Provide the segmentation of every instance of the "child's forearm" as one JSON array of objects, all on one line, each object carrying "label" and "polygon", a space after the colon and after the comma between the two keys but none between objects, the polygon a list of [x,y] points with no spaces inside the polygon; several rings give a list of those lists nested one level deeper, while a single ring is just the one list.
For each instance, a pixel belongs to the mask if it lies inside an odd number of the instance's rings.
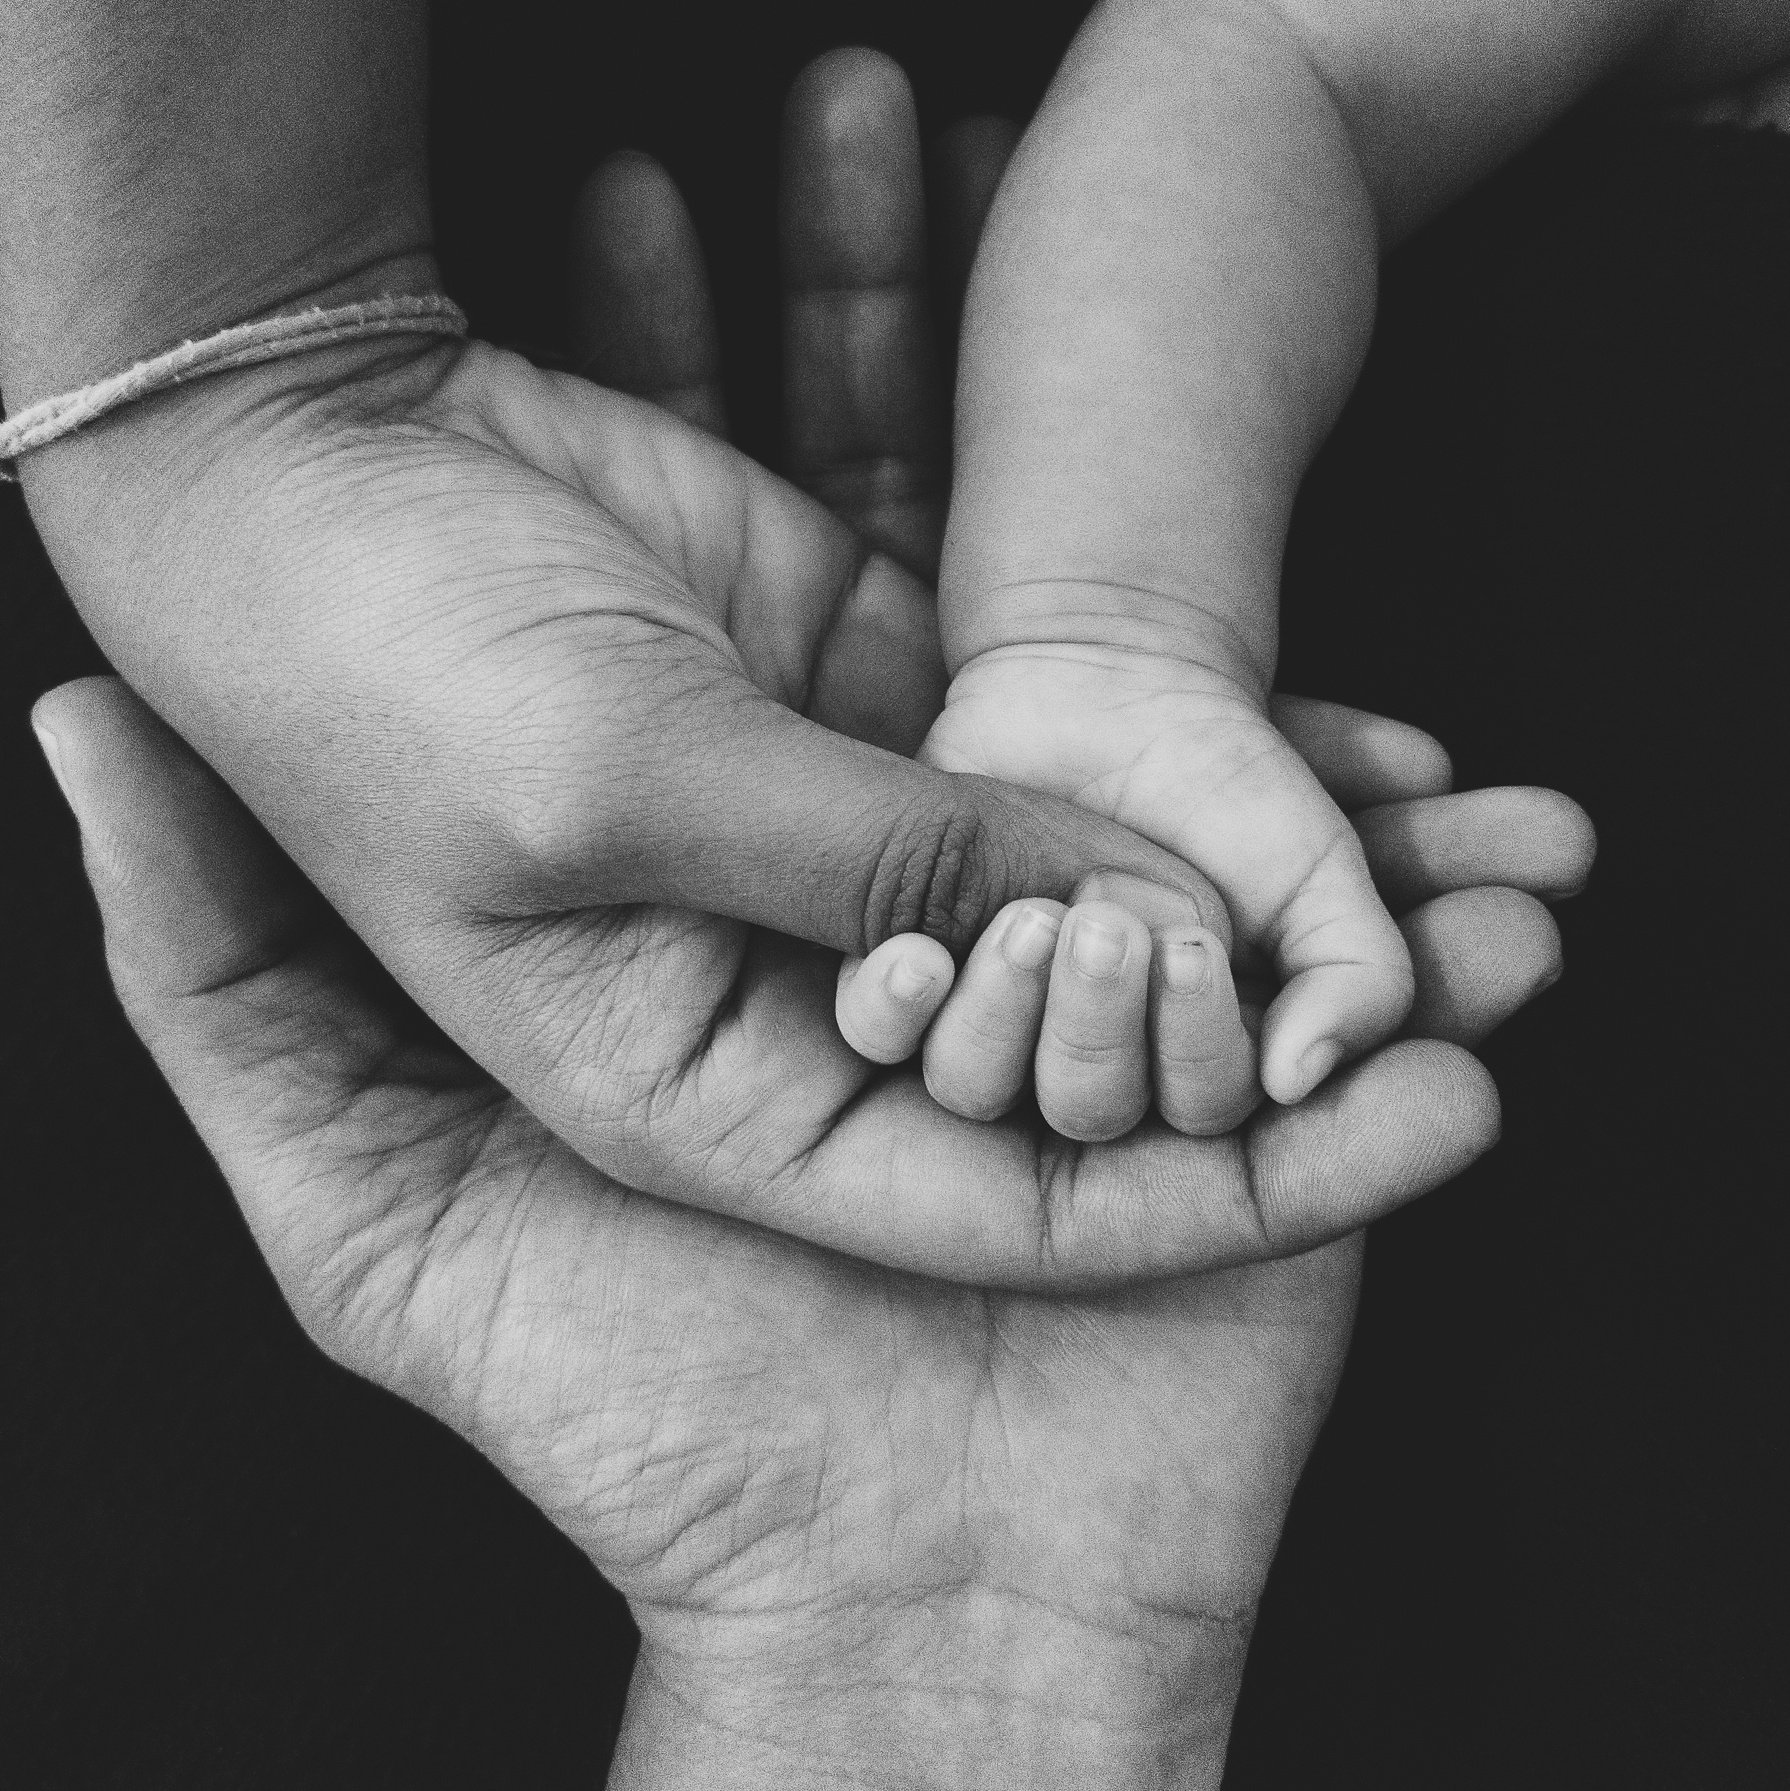
[{"label": "child's forearm", "polygon": [[1790,50],[1790,7],[1593,0],[1525,8],[1486,0],[1107,0],[1086,25],[1006,178],[979,258],[966,322],[958,412],[958,473],[941,594],[951,668],[995,647],[1048,641],[1127,646],[1194,659],[1263,693],[1273,673],[1280,549],[1297,483],[1351,388],[1370,330],[1381,243],[1416,224],[1604,80],[1693,85],[1731,78]]},{"label": "child's forearm", "polygon": [[1273,660],[1277,546],[1304,461],[1352,383],[1371,323],[1377,243],[1373,214],[1342,121],[1290,38],[1244,28],[1210,8],[1166,0],[1105,6],[1086,26],[1007,173],[979,253],[966,320],[958,408],[958,466],[943,587],[946,648],[951,669],[993,647],[1050,640],[1183,653],[1192,634],[1265,688]]}]

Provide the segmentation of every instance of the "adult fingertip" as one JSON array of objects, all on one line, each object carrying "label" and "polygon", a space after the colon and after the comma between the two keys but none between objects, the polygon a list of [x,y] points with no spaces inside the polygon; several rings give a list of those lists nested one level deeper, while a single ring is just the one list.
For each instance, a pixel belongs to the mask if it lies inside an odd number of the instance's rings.
[{"label": "adult fingertip", "polygon": [[1263,1229],[1279,1255],[1307,1248],[1381,1218],[1458,1176],[1497,1142],[1501,1120],[1497,1089],[1485,1069],[1464,1049],[1432,1040],[1408,1040],[1384,1048],[1332,1080],[1305,1103],[1276,1111],[1257,1123],[1252,1138]]},{"label": "adult fingertip", "polygon": [[1368,718],[1354,744],[1358,762],[1352,768],[1354,778],[1366,800],[1382,800],[1377,791],[1396,789],[1405,799],[1419,799],[1447,794],[1453,789],[1454,773],[1451,756],[1441,742],[1421,728],[1394,718],[1375,715]]},{"label": "adult fingertip", "polygon": [[1448,794],[1454,787],[1454,769],[1451,755],[1441,742],[1423,730],[1409,724],[1388,720],[1386,726],[1398,733],[1397,751],[1401,772],[1407,787],[1417,796],[1434,796]]},{"label": "adult fingertip", "polygon": [[863,44],[839,46],[819,54],[800,70],[791,87],[789,104],[793,110],[798,104],[822,101],[835,110],[823,115],[821,122],[836,137],[849,138],[864,122],[854,108],[861,104],[907,105],[912,89],[901,64],[883,50]]},{"label": "adult fingertip", "polygon": [[93,676],[62,684],[41,696],[31,710],[31,727],[54,779],[88,846],[89,872],[104,867],[104,858],[93,851],[98,831],[94,797],[95,780],[89,762],[104,729],[116,725],[121,706],[139,703],[117,677]]},{"label": "adult fingertip", "polygon": [[1548,887],[1538,892],[1551,901],[1568,899],[1581,893],[1588,883],[1597,857],[1598,844],[1595,826],[1588,812],[1575,800],[1561,792],[1539,787],[1530,793],[1544,817],[1537,828],[1554,842]]},{"label": "adult fingertip", "polygon": [[1470,1046],[1483,1039],[1560,978],[1564,969],[1564,951],[1559,926],[1542,900],[1524,891],[1494,886],[1478,886],[1437,896],[1407,915],[1401,925],[1416,971],[1418,995],[1405,1024],[1409,1035]]},{"label": "adult fingertip", "polygon": [[1416,1040],[1391,1048],[1416,1062],[1432,1089],[1438,1145],[1433,1187],[1453,1178],[1498,1144],[1502,1131],[1502,1105],[1494,1078],[1478,1058],[1462,1046],[1433,1040]]},{"label": "adult fingertip", "polygon": [[94,725],[101,724],[108,713],[133,700],[119,678],[108,675],[94,675],[73,680],[55,687],[40,696],[30,712],[33,728],[47,730],[60,737],[75,732],[84,733]]},{"label": "adult fingertip", "polygon": [[1453,765],[1445,746],[1427,731],[1397,719],[1318,699],[1276,693],[1270,700],[1270,718],[1310,766],[1333,799],[1346,808],[1444,795],[1453,788]]},{"label": "adult fingertip", "polygon": [[51,774],[61,794],[78,821],[79,812],[66,768],[62,744],[48,716],[40,715],[40,705],[32,711],[31,723],[33,732]]}]

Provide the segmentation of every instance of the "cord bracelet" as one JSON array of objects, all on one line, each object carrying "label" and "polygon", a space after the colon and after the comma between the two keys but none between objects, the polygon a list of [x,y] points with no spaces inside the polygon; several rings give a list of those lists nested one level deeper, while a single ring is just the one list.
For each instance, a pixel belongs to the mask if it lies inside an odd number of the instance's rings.
[{"label": "cord bracelet", "polygon": [[178,385],[218,373],[285,358],[342,343],[386,335],[413,334],[464,337],[469,327],[465,314],[452,300],[440,295],[395,295],[328,308],[316,307],[227,328],[205,338],[189,341],[98,382],[39,402],[0,423],[0,481],[16,482],[18,475],[9,462],[67,436],[115,410]]}]

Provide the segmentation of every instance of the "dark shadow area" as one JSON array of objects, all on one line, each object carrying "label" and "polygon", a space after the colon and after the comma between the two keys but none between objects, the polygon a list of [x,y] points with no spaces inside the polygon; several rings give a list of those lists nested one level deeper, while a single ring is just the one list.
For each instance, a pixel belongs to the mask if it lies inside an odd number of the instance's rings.
[{"label": "dark shadow area", "polygon": [[[1764,1564],[1779,1512],[1766,1446],[1779,1424],[1783,943],[1782,674],[1776,640],[1790,474],[1790,139],[1599,120],[1557,135],[1394,258],[1369,375],[1309,484],[1290,553],[1283,684],[1417,720],[1451,746],[1461,783],[1552,783],[1589,808],[1603,838],[1593,889],[1562,912],[1569,974],[1487,1052],[1506,1099],[1506,1140],[1483,1166],[1376,1231],[1359,1338],[1338,1405],[1298,1500],[1261,1620],[1227,1782],[1239,1791],[1478,1791],[1479,1786],[1751,1791],[1780,1783],[1779,1589]],[[322,1360],[292,1323],[219,1178],[115,1008],[70,825],[24,723],[41,689],[101,665],[42,558],[16,491],[0,488],[0,742],[8,798],[0,1196],[0,1783],[24,1789],[598,1785],[633,1655],[627,1613],[579,1555],[457,1438]],[[653,149],[685,183],[710,248],[744,446],[775,455],[774,173],[780,97],[806,57],[841,40],[878,42],[912,70],[930,129],[967,110],[1026,109],[1076,23],[1074,5],[724,7],[666,0],[602,35],[569,8],[438,6],[438,192],[444,264],[482,334],[552,352],[563,347],[564,217],[582,175],[613,146]]]}]

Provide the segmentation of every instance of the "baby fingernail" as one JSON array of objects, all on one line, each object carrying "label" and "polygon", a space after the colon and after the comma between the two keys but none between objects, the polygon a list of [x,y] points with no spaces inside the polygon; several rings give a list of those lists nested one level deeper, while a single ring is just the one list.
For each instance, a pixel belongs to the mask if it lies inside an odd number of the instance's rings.
[{"label": "baby fingernail", "polygon": [[1053,957],[1060,928],[1059,918],[1045,910],[1027,907],[1013,916],[1001,939],[1001,953],[1013,967],[1030,972],[1041,968]]},{"label": "baby fingernail", "polygon": [[1073,924],[1070,953],[1075,968],[1084,975],[1103,980],[1116,975],[1126,961],[1128,941],[1124,931],[1086,917],[1078,917]]},{"label": "baby fingernail", "polygon": [[906,1003],[916,1002],[932,991],[937,980],[934,975],[906,959],[897,959],[885,977],[885,988],[896,1001]]},{"label": "baby fingernail", "polygon": [[1164,979],[1170,989],[1179,994],[1194,994],[1204,988],[1210,979],[1211,970],[1208,952],[1203,942],[1196,940],[1172,940],[1164,942],[1162,964]]},{"label": "baby fingernail", "polygon": [[1298,1062],[1298,1082],[1308,1091],[1316,1088],[1336,1067],[1343,1055],[1343,1046],[1335,1040],[1322,1040],[1306,1049]]}]

